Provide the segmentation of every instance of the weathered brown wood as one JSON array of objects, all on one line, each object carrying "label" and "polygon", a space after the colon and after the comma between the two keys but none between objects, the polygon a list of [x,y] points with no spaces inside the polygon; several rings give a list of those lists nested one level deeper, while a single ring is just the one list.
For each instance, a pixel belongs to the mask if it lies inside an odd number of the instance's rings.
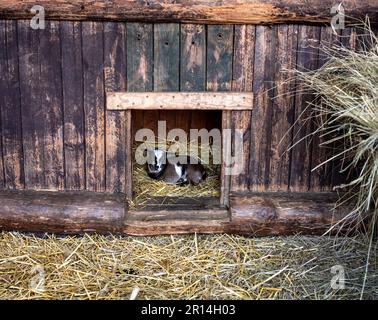
[{"label": "weathered brown wood", "polygon": [[19,72],[18,61],[17,26],[17,21],[7,21],[0,21],[0,102],[2,147],[1,168],[5,170],[0,169],[0,179],[3,183],[3,187],[10,189],[24,189],[23,159],[21,118]]},{"label": "weathered brown wood", "polygon": [[[290,181],[290,189],[293,191],[305,191],[309,190],[311,183],[310,178],[312,150],[312,141],[310,133],[313,131],[313,123],[309,117],[312,109],[310,105],[314,98],[309,92],[305,90],[303,83],[298,82],[296,86],[295,105],[295,124],[293,130],[293,143],[295,144],[292,150]],[[297,69],[301,71],[315,70],[318,65],[320,32],[320,28],[315,26],[299,26],[298,35]]]},{"label": "weathered brown wood", "polygon": [[272,50],[272,58],[275,62],[270,72],[274,78],[274,84],[271,108],[272,119],[271,124],[271,131],[270,152],[266,152],[266,157],[270,157],[269,166],[269,181],[268,190],[276,190],[287,191],[289,186],[290,166],[290,154],[289,149],[291,145],[292,137],[291,129],[294,122],[294,96],[295,84],[291,70],[295,69],[296,63],[298,27],[293,25],[281,25],[279,26],[274,26],[273,35],[276,39],[275,46]]},{"label": "weathered brown wood", "polygon": [[271,151],[272,117],[272,111],[273,85],[274,77],[273,70],[274,64],[271,62],[275,59],[274,55],[275,41],[276,39],[272,28],[263,26],[256,26],[255,54],[254,59],[254,77],[253,81],[254,107],[252,113],[250,151],[249,176],[249,188],[254,191],[261,191],[265,190],[269,187]]},{"label": "weathered brown wood", "polygon": [[115,195],[103,193],[92,193],[83,191],[77,192],[72,192],[12,191],[0,192],[0,229],[5,230],[16,230],[42,232],[70,233],[95,232],[104,233],[121,232],[125,217],[124,210],[124,197]]},{"label": "weathered brown wood", "polygon": [[[202,25],[190,24],[181,24],[181,44],[180,67],[180,90],[192,92],[194,91],[201,92],[205,91],[206,85],[206,27]],[[206,127],[206,120],[202,113],[197,111],[193,111],[190,118],[186,119],[189,129],[200,129]],[[180,113],[178,116],[178,122],[180,123],[185,121],[185,119],[180,120]]]},{"label": "weathered brown wood", "polygon": [[20,21],[18,25],[18,40],[19,47],[21,103],[25,177],[26,187],[34,189],[62,189],[64,185],[63,140],[62,92],[60,56],[59,24],[55,22],[47,22],[46,29],[36,31],[30,28],[29,21]]},{"label": "weathered brown wood", "polygon": [[[325,141],[323,136],[322,138],[320,133],[313,136],[311,167],[311,185],[310,187],[312,191],[327,191],[331,189],[332,170],[332,166],[335,161],[333,161],[323,165],[314,171],[313,169],[328,159],[330,159],[335,153],[334,143],[325,146],[320,145]],[[340,39],[330,27],[322,27],[320,31],[320,37],[318,61],[317,67],[321,67],[329,58],[324,50],[326,50],[337,44]],[[318,121],[314,121],[314,129],[320,128],[322,119],[318,119]]]},{"label": "weathered brown wood", "polygon": [[34,31],[30,28],[29,21],[18,21],[18,25],[19,65],[20,80],[21,102],[22,125],[23,137],[24,160],[25,176],[25,188],[33,188],[40,189],[44,187],[43,155],[41,145],[42,141],[38,141],[38,133],[40,129],[36,127],[36,123],[40,124],[44,122],[43,114],[40,112],[41,108],[39,81],[40,80],[39,63],[39,52],[38,48],[39,38],[39,33]]},{"label": "weathered brown wood", "polygon": [[[71,20],[75,19],[82,20],[94,19],[99,20],[117,20],[169,22],[216,23],[239,23],[244,24],[305,22],[312,23],[329,23],[332,16],[330,10],[336,2],[329,0],[314,0],[310,2],[302,0],[223,0],[219,1],[199,0],[180,0],[172,2],[161,0],[140,1],[136,0],[110,0],[83,1],[43,0],[37,4],[44,6],[48,19],[56,19]],[[359,1],[345,0],[343,2],[347,19],[363,19],[367,13],[375,24],[378,19],[378,3],[373,0],[363,0]],[[18,1],[14,0],[3,0],[0,5],[0,18],[17,18],[30,19],[33,15],[30,10],[37,2],[30,0]]]},{"label": "weathered brown wood", "polygon": [[[231,90],[232,76],[232,65],[233,43],[233,27],[224,25],[214,25],[212,26],[208,26],[207,47],[207,68],[206,87],[207,91],[229,91]],[[220,201],[222,205],[228,205],[228,198],[230,187],[230,175],[226,173],[226,157],[231,157],[231,150],[230,145],[226,143],[225,136],[223,136],[222,143],[222,154],[221,177],[221,192]],[[231,111],[222,111],[222,129],[231,129]],[[252,102],[250,93],[247,106],[251,106]],[[224,95],[230,95],[230,93],[228,92]]]},{"label": "weathered brown wood", "polygon": [[[126,142],[133,139],[129,135],[126,128],[127,118],[130,118],[130,111],[124,111],[118,112],[108,111],[105,116],[106,122],[105,134],[106,158],[106,190],[109,192],[125,192],[126,182],[125,184],[126,170],[126,155],[129,163],[131,159],[130,151],[126,149]],[[106,92],[117,91],[126,91],[126,25],[121,23],[106,22],[104,25],[104,83]]]},{"label": "weathered brown wood", "polygon": [[62,48],[62,70],[63,92],[64,133],[65,182],[65,190],[81,190],[85,189],[85,134],[83,98],[83,76],[82,53],[82,31],[81,22],[74,22],[62,21],[60,25]]},{"label": "weathered brown wood", "polygon": [[177,110],[245,110],[252,109],[253,99],[253,93],[247,93],[232,92],[222,93],[200,92],[148,92],[144,93],[118,92],[111,92],[107,94],[107,110],[114,110],[138,109]]},{"label": "weathered brown wood", "polygon": [[[127,23],[127,88],[129,92],[148,91],[153,91],[153,24]],[[132,112],[133,117],[132,121],[134,137],[136,130],[146,127],[149,127],[145,123],[155,124],[158,117],[158,111],[148,111],[144,112]]]},{"label": "weathered brown wood", "polygon": [[40,62],[40,76],[41,96],[39,97],[41,101],[41,109],[36,112],[44,113],[44,122],[35,124],[41,128],[41,134],[38,138],[43,140],[43,158],[45,181],[46,188],[60,190],[64,189],[64,168],[63,145],[63,108],[61,60],[61,43],[59,26],[59,22],[53,21],[47,21],[45,30],[40,30],[39,46]]},{"label": "weathered brown wood", "polygon": [[0,229],[73,234],[87,232],[112,233],[119,233],[135,235],[148,235],[190,233],[235,233],[247,235],[262,236],[300,234],[322,234],[334,223],[346,215],[349,211],[347,207],[339,208],[336,212],[332,211],[335,195],[326,194],[252,193],[232,194],[230,199],[231,211],[231,222],[227,212],[222,209],[195,211],[188,210],[172,211],[130,212],[125,214],[126,201],[122,195],[86,192],[6,191],[0,191]]},{"label": "weathered brown wood", "polygon": [[348,207],[334,209],[335,194],[313,194],[267,193],[251,193],[249,194],[235,194],[230,196],[231,217],[232,221],[229,227],[229,231],[235,233],[249,233],[253,235],[279,235],[304,234],[321,234],[327,231],[333,225],[348,214]]},{"label": "weathered brown wood", "polygon": [[[252,91],[253,80],[255,35],[255,26],[241,25],[243,26],[235,26],[235,28],[233,62],[233,68],[232,91]],[[243,134],[243,161],[235,164],[235,169],[239,168],[240,174],[231,177],[231,191],[242,191],[248,189],[249,163],[250,137],[251,115],[251,111],[232,111],[232,128],[242,130]],[[233,150],[233,154],[240,151]],[[250,105],[253,106],[253,100]]]},{"label": "weathered brown wood", "polygon": [[[180,68],[179,61],[180,57],[179,53],[180,41],[180,24],[154,24],[154,91],[175,92],[179,91],[179,74]],[[171,111],[159,110],[159,120],[166,120],[167,133],[172,129],[176,128],[176,113]]]},{"label": "weathered brown wood", "polygon": [[85,126],[86,160],[86,189],[92,191],[105,191],[105,123],[104,78],[103,35],[103,24],[95,22],[83,22],[82,27],[83,58],[84,98]]},{"label": "weathered brown wood", "polygon": [[127,217],[127,222],[130,223],[136,221],[159,221],[157,222],[166,221],[169,223],[170,220],[184,220],[191,221],[189,220],[211,221],[215,221],[219,220],[225,222],[229,221],[229,217],[228,210],[224,208],[198,209],[192,209],[185,207],[187,208],[180,208],[168,210],[167,209],[157,210],[152,211],[147,209],[145,210],[132,211],[128,212]]}]

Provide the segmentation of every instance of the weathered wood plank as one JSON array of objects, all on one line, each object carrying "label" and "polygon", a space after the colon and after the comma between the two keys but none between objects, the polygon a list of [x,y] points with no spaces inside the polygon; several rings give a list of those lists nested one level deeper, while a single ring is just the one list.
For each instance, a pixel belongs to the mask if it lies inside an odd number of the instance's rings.
[{"label": "weathered wood plank", "polygon": [[59,26],[59,22],[53,21],[47,21],[45,29],[40,31],[40,61],[41,111],[45,117],[44,122],[37,124],[41,127],[43,134],[42,138],[43,140],[43,156],[45,180],[45,184],[48,189],[56,189],[60,190],[64,189],[64,167],[63,144],[63,108],[62,85],[61,60],[61,44]]},{"label": "weathered wood plank", "polygon": [[110,110],[145,109],[170,110],[244,110],[252,109],[253,97],[253,93],[248,93],[230,92],[226,93],[222,92],[218,93],[204,92],[148,92],[144,93],[118,92],[107,93],[107,109]]},{"label": "weathered wood plank", "polygon": [[[186,24],[182,24],[181,27],[180,37],[181,42],[180,49],[180,91],[198,91],[200,92],[205,90],[206,72],[206,28],[204,25]],[[180,111],[177,114],[177,121],[178,127],[187,131],[192,128],[193,129],[197,127],[196,122],[197,121],[202,118],[200,112],[191,112],[190,116]]]},{"label": "weathered wood plank", "polygon": [[[127,35],[126,39],[127,43],[126,48],[127,46],[127,90],[131,92],[138,91],[153,91],[153,26],[150,24],[127,23]],[[148,121],[148,117],[154,119],[155,123],[158,116],[158,111],[138,111],[132,113],[132,116],[127,118],[127,128],[128,132],[132,131],[132,139],[128,140],[130,144],[134,143],[135,132],[145,126],[144,120]],[[132,196],[132,156],[131,144],[126,150],[126,194],[130,199]]]},{"label": "weathered wood plank", "polygon": [[275,61],[271,70],[274,81],[274,85],[271,109],[272,114],[270,151],[266,152],[266,157],[270,157],[269,165],[269,181],[268,190],[276,190],[287,191],[289,187],[290,165],[290,154],[289,150],[291,145],[292,137],[291,129],[294,122],[294,97],[295,83],[293,79],[293,74],[289,71],[294,69],[296,65],[297,41],[298,27],[293,25],[283,25],[279,26],[274,26],[274,37],[276,37],[276,44],[272,51],[272,57]]},{"label": "weathered wood plank", "polygon": [[[310,187],[312,191],[327,191],[331,189],[332,177],[332,165],[337,161],[333,161],[323,165],[314,171],[313,169],[331,157],[335,150],[335,148],[331,145],[320,145],[326,140],[320,135],[324,132],[321,132],[313,137],[311,167],[311,185]],[[318,61],[317,67],[321,67],[329,58],[324,50],[326,50],[339,42],[340,38],[334,32],[331,27],[322,27],[320,31],[320,37]],[[323,119],[318,118],[313,124],[315,129],[320,127]]]},{"label": "weathered wood plank", "polygon": [[103,24],[96,22],[83,22],[82,27],[83,58],[84,98],[85,126],[86,160],[86,189],[92,191],[105,191],[105,184],[105,119],[104,88],[103,65],[104,67],[103,46]]},{"label": "weathered wood plank", "polygon": [[[290,182],[290,189],[293,191],[307,191],[310,187],[310,177],[312,149],[311,133],[313,128],[313,123],[309,117],[312,108],[308,105],[313,101],[313,96],[304,90],[304,84],[298,82],[296,86],[295,105],[295,124],[293,130],[293,143],[295,144],[292,150]],[[318,62],[318,51],[320,35],[320,28],[315,26],[299,26],[298,35],[298,44],[297,69],[301,71],[308,70],[313,70],[317,68]]]},{"label": "weathered wood plank", "polygon": [[30,28],[29,21],[18,21],[19,66],[20,76],[21,106],[23,138],[24,161],[25,177],[25,188],[33,188],[40,189],[45,187],[44,179],[42,141],[39,139],[41,128],[35,126],[44,122],[44,116],[41,110],[40,90],[39,85],[40,80],[39,59],[39,31],[34,31]]},{"label": "weathered wood plank", "polygon": [[[233,35],[234,35],[233,26],[219,25],[215,25],[213,26],[208,26],[207,45],[207,80],[206,87],[207,91],[231,91],[232,75]],[[221,204],[228,206],[228,196],[230,188],[230,175],[226,174],[226,157],[231,157],[231,149],[229,144],[225,140],[225,136],[223,136],[222,143],[222,155],[221,178]],[[222,116],[222,129],[231,129],[231,111],[223,111]]]},{"label": "weathered wood plank", "polygon": [[[253,80],[255,35],[255,26],[241,25],[243,26],[235,26],[235,28],[233,62],[233,69],[232,90],[237,91],[252,91]],[[239,167],[240,174],[231,177],[231,191],[242,191],[248,189],[249,165],[250,136],[251,116],[251,111],[232,111],[232,128],[242,130],[243,136],[243,161],[235,164],[236,168]],[[253,106],[253,99],[249,105]],[[235,154],[238,150],[233,150]]]},{"label": "weathered wood plank", "polygon": [[[170,22],[215,23],[221,24],[228,23],[253,24],[266,23],[264,24],[301,22],[324,24],[329,23],[333,15],[330,9],[336,3],[331,0],[314,0],[310,1],[298,0],[225,0],[214,1],[204,0],[179,1],[153,0],[147,1],[129,0],[64,1],[60,0],[46,0],[37,2],[43,5],[47,13],[47,18],[54,19],[71,20],[75,19],[80,20],[104,20]],[[367,13],[372,23],[378,23],[378,6],[376,0],[364,0],[360,1],[350,0],[344,0],[342,3],[345,9],[346,19],[354,23],[359,19],[364,19]],[[29,10],[36,2],[32,0],[3,0],[0,5],[0,17],[9,19],[14,18],[30,19],[33,15]]]},{"label": "weathered wood plank", "polygon": [[21,191],[6,191],[0,193],[0,230],[14,230],[42,232],[54,232],[59,233],[74,234],[86,232],[109,233],[116,233],[121,231],[125,218],[124,197],[120,195],[101,193],[95,193],[83,191],[77,192],[72,192]]},{"label": "weathered wood plank", "polygon": [[275,41],[274,33],[272,28],[263,26],[257,26],[256,29],[253,89],[254,95],[254,107],[252,111],[251,133],[250,152],[249,175],[249,188],[254,191],[262,191],[268,188],[270,183],[269,176],[271,150],[272,110],[272,104],[274,80],[273,67],[272,59],[275,59],[274,55]]},{"label": "weathered wood plank", "polygon": [[[145,91],[153,91],[153,24],[127,23],[127,89],[132,92]],[[158,111],[147,111],[145,112],[133,112],[132,115],[134,116],[132,121],[133,129],[133,137],[136,131],[146,126],[144,122],[158,124],[154,122],[158,119]],[[154,119],[155,121],[150,121],[150,119]]]},{"label": "weathered wood plank", "polygon": [[180,212],[175,211],[161,212],[161,216],[153,216],[153,212],[129,212],[126,216],[125,211],[126,202],[123,195],[118,195],[103,193],[82,192],[0,191],[0,230],[14,230],[64,233],[68,234],[88,232],[107,233],[119,233],[135,235],[156,235],[161,234],[196,233],[235,233],[247,235],[261,236],[303,234],[323,234],[329,227],[350,212],[349,207],[339,207],[336,211],[332,210],[336,195],[308,193],[304,194],[274,193],[248,193],[231,195],[231,207],[232,219],[230,220],[227,211],[219,210],[210,211],[202,210],[201,215],[197,216],[198,211]]},{"label": "weathered wood plank", "polygon": [[[329,230],[329,228],[345,217],[350,210],[349,206],[339,207],[334,211],[334,204],[336,200],[335,194],[297,193],[285,193],[271,192],[269,193],[258,193],[234,194],[230,196],[231,215],[232,219],[229,228],[230,232],[236,233],[267,236],[268,235],[318,234],[322,234]],[[343,231],[336,227],[333,232]]]},{"label": "weathered wood plank", "polygon": [[[180,69],[180,24],[154,24],[154,91],[163,91],[167,92],[171,91],[176,92],[180,89],[179,75]],[[159,113],[159,120],[166,120],[167,132],[168,132],[172,129],[176,128],[176,116],[175,112],[161,110]]]},{"label": "weathered wood plank", "polygon": [[82,53],[82,22],[73,22],[63,21],[60,26],[62,46],[62,69],[63,91],[64,129],[64,146],[65,168],[65,188],[68,190],[81,190],[85,189],[85,143],[84,144],[85,135],[83,97],[83,76]]},{"label": "weathered wood plank", "polygon": [[1,131],[2,143],[0,178],[2,186],[11,189],[24,189],[24,184],[22,139],[20,93],[18,58],[17,29],[17,21],[0,21],[0,95]]},{"label": "weathered wood plank", "polygon": [[[109,192],[125,192],[126,162],[126,141],[132,138],[127,136],[126,127],[127,117],[130,117],[130,112],[121,111],[117,112],[108,111],[106,114],[106,190]],[[126,35],[125,24],[119,23],[106,22],[104,25],[104,72],[105,92],[116,91],[126,91]]]},{"label": "weathered wood plank", "polygon": [[45,30],[34,30],[30,28],[29,21],[18,21],[18,40],[19,47],[21,103],[25,176],[26,187],[34,189],[62,189],[64,185],[63,150],[63,143],[62,93],[60,55],[59,27],[57,22],[48,22]]},{"label": "weathered wood plank", "polygon": [[[181,44],[180,67],[180,87],[181,91],[187,91],[192,92],[194,91],[201,92],[205,91],[206,85],[206,27],[202,25],[188,24],[181,24]],[[181,123],[186,121],[190,129],[200,129],[206,127],[206,119],[201,112],[193,111],[189,119],[185,119],[183,115],[178,114],[178,122]]]}]

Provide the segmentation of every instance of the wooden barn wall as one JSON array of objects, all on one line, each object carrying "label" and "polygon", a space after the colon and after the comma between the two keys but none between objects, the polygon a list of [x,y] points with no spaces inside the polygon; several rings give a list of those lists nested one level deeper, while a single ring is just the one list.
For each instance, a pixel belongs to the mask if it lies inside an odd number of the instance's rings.
[{"label": "wooden barn wall", "polygon": [[320,138],[299,143],[289,152],[284,152],[295,140],[306,135],[314,124],[296,120],[305,109],[310,97],[302,92],[302,83],[288,82],[289,75],[281,71],[297,67],[302,70],[315,69],[325,62],[318,48],[320,42],[342,41],[345,45],[354,46],[354,31],[346,28],[339,37],[335,37],[329,28],[303,25],[279,25],[275,26],[162,24],[79,22],[47,22],[45,30],[32,30],[28,21],[3,21],[0,26],[0,187],[10,189],[92,190],[97,191],[125,192],[125,166],[132,160],[125,151],[128,139],[126,127],[129,121],[133,121],[135,126],[153,126],[157,118],[167,118],[169,129],[177,126],[188,129],[192,124],[208,126],[213,119],[194,111],[189,121],[186,112],[150,111],[136,114],[131,120],[131,112],[105,112],[105,91],[231,91],[253,91],[255,95],[254,108],[250,111],[232,113],[232,127],[244,130],[244,174],[232,177],[231,190],[290,190],[294,191],[325,190],[339,181],[336,162],[318,171],[310,172],[326,155],[325,149],[319,147]]}]

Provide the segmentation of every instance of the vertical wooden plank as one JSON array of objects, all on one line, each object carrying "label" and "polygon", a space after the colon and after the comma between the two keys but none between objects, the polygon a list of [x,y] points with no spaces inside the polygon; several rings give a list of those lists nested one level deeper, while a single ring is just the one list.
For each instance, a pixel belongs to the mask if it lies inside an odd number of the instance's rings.
[{"label": "vertical wooden plank", "polygon": [[[126,118],[131,116],[131,111],[107,111],[106,116],[106,190],[110,192],[125,192],[126,162],[126,139],[130,140],[132,137],[126,137]],[[104,72],[105,90],[110,92],[119,91],[126,91],[126,35],[125,24],[121,23],[106,22],[104,25]]]},{"label": "vertical wooden plank", "polygon": [[287,191],[289,186],[290,164],[290,154],[289,149],[291,145],[291,129],[293,124],[294,108],[294,99],[293,92],[295,88],[295,84],[289,71],[294,69],[296,65],[297,37],[298,31],[298,27],[294,25],[280,25],[273,27],[274,35],[276,37],[275,48],[272,48],[272,54],[273,73],[275,78],[272,105],[271,103],[272,111],[270,152],[265,153],[267,157],[270,156],[269,179],[268,189],[274,191],[280,190]]},{"label": "vertical wooden plank", "polygon": [[[207,81],[206,86],[208,91],[227,91],[231,90],[232,76],[233,37],[233,25],[213,25],[208,26],[207,61]],[[225,159],[222,160],[221,179],[221,196],[220,200],[223,205],[228,205],[228,198],[229,194],[231,177],[229,175],[225,175]],[[231,111],[223,111],[222,116],[222,129],[231,129]],[[228,144],[222,143],[222,148],[229,148]],[[231,149],[226,150],[226,154],[231,154]]]},{"label": "vertical wooden plank", "polygon": [[[180,52],[179,44],[180,38],[180,24],[154,24],[154,91],[179,91],[180,82],[179,81],[180,64],[179,66]],[[159,113],[160,120],[167,120],[167,132],[176,127],[176,116],[175,112],[162,110]]]},{"label": "vertical wooden plank", "polygon": [[82,27],[83,60],[84,94],[85,130],[86,154],[86,188],[91,191],[105,191],[105,127],[104,94],[103,65],[104,60],[103,53],[103,24],[99,22],[83,22]]},{"label": "vertical wooden plank", "polygon": [[[311,113],[311,109],[308,105],[313,99],[312,95],[304,91],[304,87],[302,83],[298,83],[296,88],[295,105],[295,123],[293,131],[293,143],[296,143],[292,150],[290,182],[290,189],[293,191],[308,191],[310,186],[310,177],[312,150],[311,138],[305,138],[312,132],[313,126],[313,122],[307,118]],[[303,25],[299,26],[298,39],[297,69],[302,71],[307,70],[313,70],[317,68],[318,64],[318,50],[320,35],[320,27]]]},{"label": "vertical wooden plank", "polygon": [[254,95],[254,107],[252,111],[251,134],[249,173],[249,188],[255,191],[262,191],[268,188],[270,175],[269,173],[271,156],[271,148],[272,118],[272,104],[273,92],[272,92],[274,77],[274,66],[272,53],[274,52],[275,40],[273,28],[264,26],[257,26],[256,30],[253,89]]},{"label": "vertical wooden plank", "polygon": [[[232,91],[252,91],[253,79],[255,34],[255,26],[247,25],[237,25],[235,28],[234,45]],[[243,131],[243,160],[241,163],[237,163],[236,166],[240,166],[239,170],[243,173],[231,177],[231,191],[243,191],[248,189],[248,179],[249,173],[248,169],[249,159],[250,141],[251,111],[232,111],[232,129],[239,129]]]},{"label": "vertical wooden plank", "polygon": [[31,189],[41,189],[45,187],[44,179],[43,156],[43,152],[41,136],[41,125],[44,121],[44,114],[41,109],[41,100],[39,82],[40,84],[39,53],[39,30],[35,30],[31,29],[28,20],[18,21],[19,68],[20,72],[21,106],[23,138],[24,161],[25,183],[25,187]]},{"label": "vertical wooden plank", "polygon": [[18,61],[17,28],[17,21],[6,20],[8,21],[0,21],[0,102],[1,118],[2,152],[0,172],[0,177],[3,177],[4,186],[9,189],[24,189],[23,159],[20,97]]},{"label": "vertical wooden plank", "polygon": [[[183,24],[181,27],[181,39],[180,86],[182,91],[205,91],[206,87],[206,26],[202,25],[188,24],[189,25]],[[207,118],[205,117],[203,112],[197,111],[192,111],[190,119],[184,119],[185,115],[177,115],[180,123],[186,121],[190,125],[190,129],[201,129],[207,127]]]},{"label": "vertical wooden plank", "polygon": [[[204,25],[188,24],[183,24],[181,27],[181,43],[180,66],[180,91],[205,91],[206,81],[206,28]],[[179,111],[177,115],[177,123],[178,127],[187,130],[197,128],[203,128],[205,124],[205,120],[202,113],[193,111],[189,116],[186,112]],[[201,119],[203,119],[203,124],[201,127]]]},{"label": "vertical wooden plank", "polygon": [[80,190],[85,189],[85,147],[84,138],[85,134],[84,119],[83,94],[83,75],[81,34],[82,30],[82,26],[81,22],[73,22],[61,21],[62,62],[63,96],[64,130],[64,145],[65,167],[65,188],[68,190]]},{"label": "vertical wooden plank", "polygon": [[[127,23],[127,86],[129,91],[153,91],[153,24],[131,23]],[[132,122],[133,128],[133,136],[135,131],[146,126],[147,128],[149,123],[155,126],[157,125],[158,111],[138,111],[133,113],[134,116]]]},{"label": "vertical wooden plank", "polygon": [[34,30],[30,28],[29,21],[19,21],[18,29],[19,41],[20,78],[24,158],[26,187],[38,189],[64,189],[63,142],[62,92],[60,54],[59,26],[58,22],[46,22],[46,30]]},{"label": "vertical wooden plank", "polygon": [[[153,24],[131,23],[127,23],[126,29],[127,53],[127,87],[128,91],[153,91]],[[127,127],[133,126],[132,139],[130,139],[130,143],[132,144],[134,140],[135,131],[145,126],[149,123],[153,123],[156,127],[158,116],[158,111],[150,111],[148,112],[138,111],[132,114],[137,116],[132,118],[132,123],[130,123],[131,119],[128,118]],[[131,144],[127,149],[126,162],[130,166],[126,168],[126,193],[128,197],[132,198],[132,155]]]},{"label": "vertical wooden plank", "polygon": [[[311,190],[316,191],[327,191],[331,189],[332,177],[332,168],[334,161],[326,164],[311,172]],[[331,157],[335,150],[335,144],[325,146],[320,144],[324,143],[324,138],[321,137],[321,132],[313,137],[311,166],[311,170],[313,169]],[[335,34],[331,27],[321,27],[320,34],[319,52],[318,59],[318,68],[322,66],[329,58],[324,50],[330,48],[340,40],[339,36]],[[320,125],[320,119],[313,122],[314,128],[318,128]]]},{"label": "vertical wooden plank", "polygon": [[43,143],[43,154],[45,181],[45,187],[49,189],[56,189],[60,190],[64,189],[64,167],[63,144],[63,110],[61,60],[61,46],[59,26],[59,22],[55,21],[47,21],[45,29],[40,31],[40,66],[41,106],[41,111],[44,115],[44,121],[36,125],[41,126],[41,131]]}]

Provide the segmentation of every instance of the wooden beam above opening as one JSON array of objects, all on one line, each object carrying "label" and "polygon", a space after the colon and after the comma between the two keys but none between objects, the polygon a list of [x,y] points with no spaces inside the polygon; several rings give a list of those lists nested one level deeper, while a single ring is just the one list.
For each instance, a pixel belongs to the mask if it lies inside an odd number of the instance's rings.
[{"label": "wooden beam above opening", "polygon": [[107,94],[107,110],[135,110],[139,109],[148,110],[251,110],[253,106],[253,93],[227,92],[137,92],[111,92]]},{"label": "wooden beam above opening", "polygon": [[268,24],[300,22],[304,23],[329,24],[333,16],[330,9],[336,4],[342,2],[345,12],[346,19],[355,23],[357,19],[364,19],[367,14],[373,24],[378,22],[378,2],[374,0],[345,0],[337,2],[333,0],[223,0],[216,1],[210,0],[177,0],[173,1],[159,0],[142,1],[138,0],[97,0],[93,1],[85,0],[72,1],[58,0],[25,0],[21,1],[15,0],[1,0],[0,5],[0,18],[13,19],[30,19],[35,15],[30,10],[35,5],[43,6],[46,14],[46,19],[54,20],[106,20],[156,22],[176,22],[218,24]]}]

